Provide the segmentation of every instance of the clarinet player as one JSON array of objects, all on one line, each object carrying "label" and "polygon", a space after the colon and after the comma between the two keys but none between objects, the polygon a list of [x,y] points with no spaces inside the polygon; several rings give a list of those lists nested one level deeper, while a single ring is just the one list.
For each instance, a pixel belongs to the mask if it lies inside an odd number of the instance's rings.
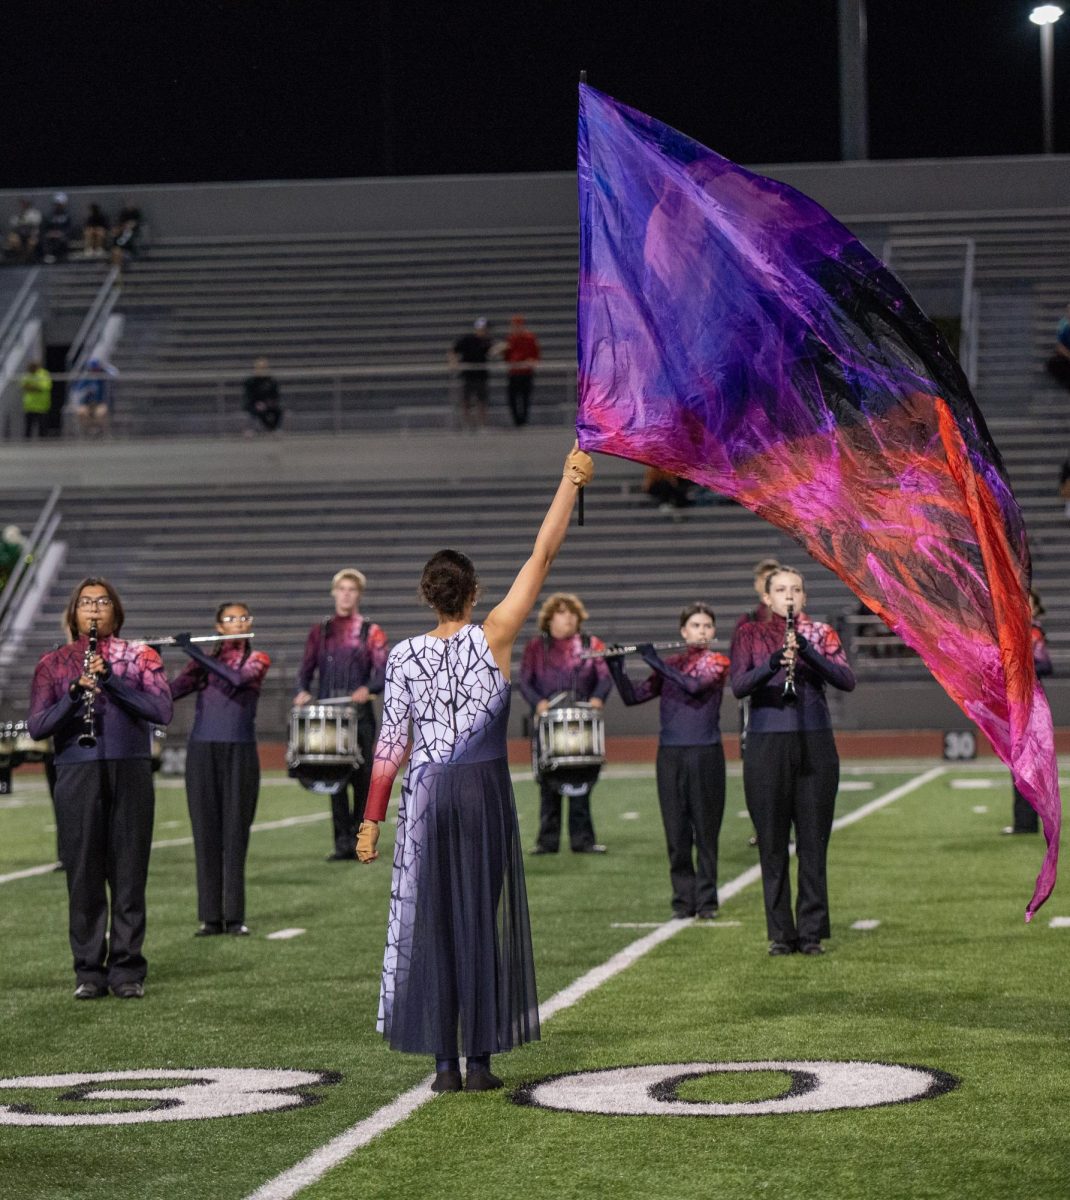
[{"label": "clarinet player", "polygon": [[[763,603],[771,610],[768,621],[744,621],[737,627],[731,649],[731,685],[736,698],[750,697],[750,721],[744,767],[746,805],[757,830],[770,956],[823,953],[822,940],[830,936],[826,862],[839,778],[839,762],[825,690],[826,684],[850,692],[856,684],[838,635],[830,626],[805,616],[805,585],[801,573],[781,567],[767,575]],[[794,916],[791,901],[788,845],[794,825],[798,862],[798,897]]]},{"label": "clarinet player", "polygon": [[66,868],[69,904],[69,933],[77,984],[74,996],[80,1000],[103,998],[110,992],[122,999],[143,997],[147,964],[141,950],[145,934],[145,890],[154,813],[151,755],[152,726],[170,722],[173,700],[159,655],[149,647],[119,640],[125,614],[119,595],[107,579],[87,578],[76,587],[68,602],[64,622],[73,641],[41,657],[32,684],[29,729],[35,739],[54,738],[56,775],[55,802],[61,858]]}]

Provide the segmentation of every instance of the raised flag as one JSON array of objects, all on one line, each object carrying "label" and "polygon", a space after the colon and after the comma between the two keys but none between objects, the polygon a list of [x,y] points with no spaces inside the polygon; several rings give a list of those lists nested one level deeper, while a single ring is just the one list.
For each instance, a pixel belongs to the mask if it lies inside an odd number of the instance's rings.
[{"label": "raised flag", "polygon": [[579,129],[580,261],[578,328],[580,446],[659,467],[727,495],[794,537],[811,556],[834,572],[918,654],[962,711],[981,728],[1042,821],[1048,849],[1025,918],[1029,920],[1054,886],[1061,814],[1051,714],[1034,673],[1028,591],[1031,570],[1025,527],[1001,459],[956,359],[937,330],[890,271],[820,205],[791,187],[746,170],[660,122],[581,84]]}]

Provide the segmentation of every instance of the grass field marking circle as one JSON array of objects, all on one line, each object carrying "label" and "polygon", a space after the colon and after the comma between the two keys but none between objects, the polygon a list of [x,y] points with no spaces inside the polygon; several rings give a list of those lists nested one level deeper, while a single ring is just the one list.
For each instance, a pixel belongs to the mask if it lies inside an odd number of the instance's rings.
[{"label": "grass field marking circle", "polygon": [[[851,1061],[772,1060],[768,1061],[666,1064],[613,1068],[553,1076],[527,1084],[511,1095],[516,1104],[560,1111],[616,1116],[723,1117],[787,1115],[894,1105],[932,1098],[958,1087],[958,1079],[942,1071],[909,1065]],[[679,1099],[677,1092],[683,1082],[708,1075],[731,1072],[782,1072],[792,1077],[791,1086],[779,1096],[761,1101],[722,1103]]]},{"label": "grass field marking circle", "polygon": [[[0,1078],[0,1098],[5,1089],[67,1089],[59,1099],[70,1102],[87,1101],[97,1102],[143,1100],[151,1103],[151,1107],[135,1111],[126,1110],[109,1113],[52,1113],[39,1111],[26,1104],[0,1105],[0,1125],[35,1126],[105,1126],[203,1119],[285,1111],[320,1102],[320,1097],[306,1089],[337,1083],[341,1077],[338,1073],[284,1069],[230,1068],[198,1068],[76,1073]],[[107,1083],[174,1080],[171,1087],[106,1088]]]}]

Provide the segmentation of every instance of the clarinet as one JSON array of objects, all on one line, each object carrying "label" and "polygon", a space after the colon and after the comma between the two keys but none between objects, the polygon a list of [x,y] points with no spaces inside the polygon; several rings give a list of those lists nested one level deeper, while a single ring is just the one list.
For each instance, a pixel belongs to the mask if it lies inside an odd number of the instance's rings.
[{"label": "clarinet", "polygon": [[[97,741],[95,730],[95,687],[86,688],[83,715],[83,729],[77,740],[79,746],[86,748],[96,747]],[[82,675],[90,675],[90,661],[98,653],[98,641],[97,622],[95,618],[91,623],[83,663]]]},{"label": "clarinet", "polygon": [[[796,634],[796,617],[793,604],[789,603],[787,607],[784,649],[789,649],[795,650],[797,655]],[[786,668],[786,675],[782,695],[785,700],[793,700],[797,698],[797,691],[795,683],[795,672],[797,658],[793,657]]]}]

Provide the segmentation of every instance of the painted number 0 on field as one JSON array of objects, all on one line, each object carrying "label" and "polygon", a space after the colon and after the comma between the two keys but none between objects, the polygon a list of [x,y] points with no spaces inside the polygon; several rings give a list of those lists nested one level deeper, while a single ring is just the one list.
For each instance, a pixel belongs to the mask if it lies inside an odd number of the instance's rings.
[{"label": "painted number 0 on field", "polygon": [[[122,1071],[29,1076],[0,1079],[0,1125],[37,1126],[95,1126],[194,1120],[283,1111],[318,1102],[318,1096],[308,1094],[306,1089],[337,1082],[339,1076],[320,1072],[279,1069],[216,1069]],[[6,1090],[34,1090],[61,1091],[55,1102],[72,1103],[142,1102],[148,1106],[135,1110],[60,1113],[47,1111],[50,1098],[38,1106],[27,1103],[2,1104]],[[107,1084],[127,1084],[140,1081],[150,1085],[141,1088],[126,1086],[108,1088]],[[174,1081],[171,1086],[159,1086],[160,1081]]]}]

